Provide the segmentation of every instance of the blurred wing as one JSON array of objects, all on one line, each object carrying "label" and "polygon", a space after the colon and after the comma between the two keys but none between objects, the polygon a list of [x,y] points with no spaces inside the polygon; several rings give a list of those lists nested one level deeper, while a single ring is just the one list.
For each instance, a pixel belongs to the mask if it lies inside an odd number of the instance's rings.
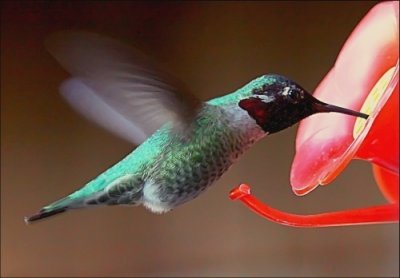
[{"label": "blurred wing", "polygon": [[67,80],[61,87],[61,92],[70,105],[89,119],[121,137],[137,144],[142,142],[162,125],[167,122],[172,122],[174,128],[178,130],[186,128],[201,106],[201,102],[196,98],[179,82],[158,68],[146,57],[133,48],[110,38],[87,32],[61,32],[50,36],[46,41],[46,46],[48,50],[65,69],[71,73],[74,78]]},{"label": "blurred wing", "polygon": [[144,141],[148,136],[139,128],[134,125],[134,123],[129,120],[115,110],[98,96],[94,91],[78,78],[70,78],[63,83],[60,88],[60,91],[62,95],[71,106],[77,111],[83,115],[88,119],[98,124],[102,127],[108,130],[122,138],[130,142],[138,144]]}]

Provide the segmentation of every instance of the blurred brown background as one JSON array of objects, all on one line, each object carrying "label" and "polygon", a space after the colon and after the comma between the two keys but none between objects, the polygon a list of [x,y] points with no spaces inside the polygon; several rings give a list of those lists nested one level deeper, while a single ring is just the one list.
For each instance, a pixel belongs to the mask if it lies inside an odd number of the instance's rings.
[{"label": "blurred brown background", "polygon": [[312,92],[333,64],[344,42],[358,22],[378,2],[195,2],[41,1],[2,1],[1,17],[1,276],[377,276],[399,276],[398,224],[315,229],[290,228],[269,222],[252,213],[240,203],[228,200],[228,192],[242,181],[251,184],[255,195],[274,207],[294,213],[314,213],[386,203],[378,190],[367,162],[355,161],[331,184],[302,197],[295,197],[289,186],[290,165],[294,154],[295,127],[267,138],[254,147],[212,188],[200,197],[170,213],[161,216],[152,214],[143,208],[113,207],[75,211],[29,226],[24,225],[23,218],[49,203],[73,191],[130,152],[134,146],[117,138],[79,116],[61,98],[57,91],[59,85],[68,75],[44,49],[43,41],[48,34],[63,29],[85,29],[130,40],[140,49],[165,65],[188,84],[204,100],[235,90],[254,78],[266,73],[279,73],[290,76]]}]

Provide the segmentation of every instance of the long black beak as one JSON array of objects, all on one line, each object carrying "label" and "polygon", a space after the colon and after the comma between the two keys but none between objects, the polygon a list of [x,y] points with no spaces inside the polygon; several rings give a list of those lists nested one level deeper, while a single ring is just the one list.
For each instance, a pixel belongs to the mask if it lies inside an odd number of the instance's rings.
[{"label": "long black beak", "polygon": [[349,115],[359,117],[366,119],[370,116],[364,113],[363,113],[348,109],[333,105],[324,103],[319,101],[318,101],[313,104],[313,108],[314,108],[316,113],[325,112],[335,112]]}]

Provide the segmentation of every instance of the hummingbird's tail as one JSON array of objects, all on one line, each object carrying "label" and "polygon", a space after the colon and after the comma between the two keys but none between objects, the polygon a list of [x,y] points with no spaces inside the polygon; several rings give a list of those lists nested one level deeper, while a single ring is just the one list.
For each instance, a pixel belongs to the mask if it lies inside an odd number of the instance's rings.
[{"label": "hummingbird's tail", "polygon": [[35,221],[49,217],[57,214],[62,213],[70,209],[79,207],[76,202],[77,201],[73,199],[69,196],[66,197],[61,199],[47,206],[42,208],[39,212],[28,217],[25,217],[24,220],[26,224],[29,224]]},{"label": "hummingbird's tail", "polygon": [[35,221],[52,216],[66,211],[68,209],[64,208],[60,208],[49,210],[47,210],[43,208],[37,213],[31,216],[27,217],[24,218],[25,223],[28,224],[29,224]]}]

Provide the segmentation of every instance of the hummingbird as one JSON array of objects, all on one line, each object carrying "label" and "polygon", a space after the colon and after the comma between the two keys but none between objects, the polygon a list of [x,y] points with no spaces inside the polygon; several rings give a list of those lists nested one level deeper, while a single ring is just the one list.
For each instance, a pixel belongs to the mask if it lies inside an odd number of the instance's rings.
[{"label": "hummingbird", "polygon": [[316,113],[336,112],[367,119],[367,114],[325,103],[317,99],[295,82],[286,77],[276,74],[265,74],[251,81],[238,90],[205,102],[200,100],[180,81],[165,71],[157,64],[128,44],[106,36],[82,31],[64,31],[50,35],[44,44],[50,53],[72,76],[60,85],[60,93],[75,110],[90,120],[138,146],[124,158],[73,193],[40,209],[38,213],[24,219],[28,223],[74,209],[110,205],[142,205],[154,213],[162,213],[167,212],[197,197],[219,179],[242,154],[254,144],[267,135],[281,131]]}]

